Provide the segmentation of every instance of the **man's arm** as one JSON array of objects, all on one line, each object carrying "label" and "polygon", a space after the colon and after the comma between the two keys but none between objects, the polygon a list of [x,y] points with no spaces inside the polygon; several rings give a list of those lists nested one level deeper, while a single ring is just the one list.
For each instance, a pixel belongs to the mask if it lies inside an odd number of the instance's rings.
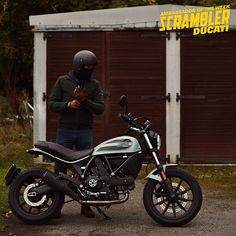
[{"label": "man's arm", "polygon": [[63,101],[62,92],[62,88],[60,83],[60,79],[59,77],[55,84],[52,90],[51,94],[49,98],[48,105],[50,110],[54,112],[61,112],[66,110],[67,108],[67,102]]}]

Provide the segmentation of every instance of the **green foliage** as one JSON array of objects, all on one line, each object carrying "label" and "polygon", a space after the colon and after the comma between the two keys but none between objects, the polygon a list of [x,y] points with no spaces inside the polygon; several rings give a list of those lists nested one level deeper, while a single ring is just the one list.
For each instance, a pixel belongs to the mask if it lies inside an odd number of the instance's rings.
[{"label": "green foliage", "polygon": [[29,165],[30,165],[34,162],[30,161],[33,158],[24,151],[32,146],[32,130],[30,126],[24,128],[15,122],[11,122],[13,123],[5,124],[4,126],[0,126],[0,168],[6,167],[6,163],[12,164],[10,163],[15,162],[16,162],[22,166]]},{"label": "green foliage", "polygon": [[10,114],[12,113],[11,110],[11,109],[8,102],[6,98],[2,96],[0,96],[0,123],[2,119],[6,117]]},{"label": "green foliage", "polygon": [[32,73],[33,51],[33,34],[31,31],[29,24],[29,15],[46,14],[60,12],[65,12],[75,10],[77,11],[78,1],[69,0],[65,1],[54,0],[50,1],[46,0],[42,1],[36,0],[31,1],[23,0],[14,1],[6,0],[0,0],[0,52],[0,79],[4,93],[13,109],[14,113],[18,114],[17,94],[23,89],[26,89],[28,93],[32,96]]},{"label": "green foliage", "polygon": [[[32,147],[32,131],[29,127],[24,129],[16,123],[11,123],[11,124],[0,126],[0,222],[2,223],[3,220],[2,215],[7,212],[8,206],[7,199],[8,197],[7,192],[7,188],[5,185],[4,178],[8,170],[13,163],[22,169],[33,165],[32,156],[26,153],[26,150]],[[4,225],[0,223],[0,230],[3,229]]]}]

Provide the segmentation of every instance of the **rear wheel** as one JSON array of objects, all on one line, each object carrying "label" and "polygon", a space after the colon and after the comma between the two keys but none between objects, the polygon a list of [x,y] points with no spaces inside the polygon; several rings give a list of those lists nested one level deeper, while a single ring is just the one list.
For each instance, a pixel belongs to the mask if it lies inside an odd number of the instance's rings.
[{"label": "rear wheel", "polygon": [[169,168],[166,172],[167,179],[171,182],[175,197],[168,196],[163,183],[153,179],[149,179],[145,186],[143,196],[143,200],[145,208],[148,214],[157,222],[163,225],[168,226],[180,226],[185,224],[189,222],[196,216],[199,211],[201,207],[202,201],[202,192],[200,187],[198,183],[195,178],[186,172],[180,169],[176,168]]},{"label": "rear wheel", "polygon": [[9,194],[8,198],[10,207],[15,215],[20,219],[26,223],[31,224],[41,224],[46,223],[62,208],[64,201],[64,194],[60,193],[61,192],[50,191],[44,194],[38,196],[34,190],[36,188],[45,184],[42,179],[44,174],[48,170],[44,169],[38,169],[33,169],[27,170],[18,175],[11,185],[10,184]]}]

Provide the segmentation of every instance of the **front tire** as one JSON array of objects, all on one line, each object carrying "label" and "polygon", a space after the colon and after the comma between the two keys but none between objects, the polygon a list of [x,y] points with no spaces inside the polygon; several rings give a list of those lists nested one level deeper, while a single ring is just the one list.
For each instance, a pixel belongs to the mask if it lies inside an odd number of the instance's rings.
[{"label": "front tire", "polygon": [[147,212],[155,221],[165,226],[181,226],[191,221],[198,213],[201,207],[202,201],[202,192],[200,187],[198,183],[195,178],[182,169],[174,168],[169,168],[166,172],[167,178],[171,181],[172,187],[175,193],[175,199],[171,199],[166,192],[163,183],[153,179],[149,179],[146,184],[144,189],[143,198],[144,205]]},{"label": "front tire", "polygon": [[10,186],[8,196],[9,205],[12,211],[15,215],[17,217],[24,222],[30,224],[42,224],[46,223],[62,208],[64,201],[64,194],[52,190],[40,196],[35,196],[31,190],[37,186],[40,186],[44,184],[43,179],[42,181],[43,176],[47,170],[39,168],[33,168],[35,169],[30,169],[23,172],[19,174]]}]

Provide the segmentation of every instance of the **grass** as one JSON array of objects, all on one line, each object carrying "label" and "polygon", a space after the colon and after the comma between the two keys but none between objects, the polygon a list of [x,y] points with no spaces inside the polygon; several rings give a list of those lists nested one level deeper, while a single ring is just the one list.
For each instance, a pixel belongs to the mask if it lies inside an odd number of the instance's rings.
[{"label": "grass", "polygon": [[8,190],[4,182],[4,178],[10,166],[14,163],[22,169],[24,169],[32,165],[33,161],[31,156],[25,152],[28,149],[32,146],[32,132],[31,127],[23,128],[16,123],[12,123],[10,124],[4,124],[4,126],[0,126],[0,230],[4,229],[4,220],[3,215],[8,211],[7,194]]},{"label": "grass", "polygon": [[206,198],[223,199],[229,199],[236,200],[236,166],[221,166],[217,167],[201,166],[186,166],[184,168],[195,176],[198,180],[201,186],[204,190],[204,194]]}]

